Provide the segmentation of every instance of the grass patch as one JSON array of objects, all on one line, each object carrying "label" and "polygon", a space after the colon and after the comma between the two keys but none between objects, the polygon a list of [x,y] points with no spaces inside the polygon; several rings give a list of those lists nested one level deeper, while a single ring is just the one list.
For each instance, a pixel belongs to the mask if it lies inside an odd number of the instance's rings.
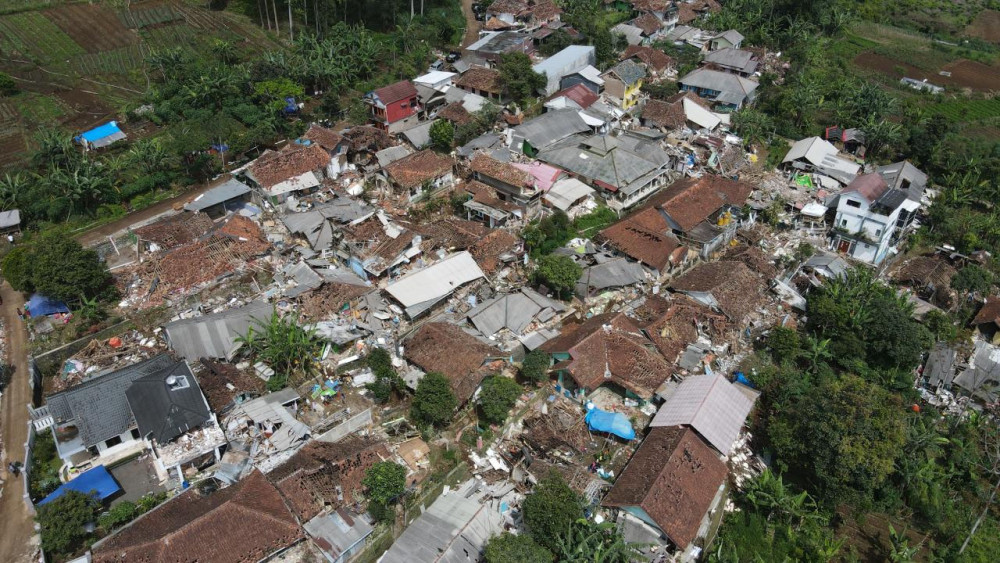
[{"label": "grass patch", "polygon": [[592,212],[578,217],[574,220],[573,225],[577,230],[580,236],[587,238],[593,238],[597,233],[618,220],[617,214],[612,210],[605,206],[600,206]]},{"label": "grass patch", "polygon": [[31,453],[29,477],[29,491],[33,500],[40,500],[58,488],[61,483],[59,473],[63,463],[58,456],[54,438],[50,431],[46,430],[37,434]]},{"label": "grass patch", "polygon": [[84,53],[84,49],[78,45],[54,23],[39,12],[22,12],[0,17],[0,32],[6,39],[0,42],[0,46],[6,47],[8,41],[16,45],[21,54],[37,61],[47,62],[65,60]]}]

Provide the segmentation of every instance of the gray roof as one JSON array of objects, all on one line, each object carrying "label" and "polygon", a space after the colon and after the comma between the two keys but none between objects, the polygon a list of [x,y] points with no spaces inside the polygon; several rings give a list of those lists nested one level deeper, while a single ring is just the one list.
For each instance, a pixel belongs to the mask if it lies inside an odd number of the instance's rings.
[{"label": "gray roof", "polygon": [[547,84],[544,90],[546,95],[550,95],[558,91],[561,78],[571,74],[591,64],[596,64],[595,47],[582,45],[570,45],[555,54],[532,67],[535,73],[546,75]]},{"label": "gray roof", "polygon": [[890,188],[895,188],[907,191],[907,197],[913,201],[920,202],[928,180],[928,176],[908,161],[903,161],[879,167],[877,171],[883,178]]},{"label": "gray roof", "polygon": [[742,34],[737,31],[733,29],[730,29],[717,35],[713,39],[721,38],[725,39],[732,44],[736,45],[742,42],[744,38]]},{"label": "gray roof", "polygon": [[430,143],[430,129],[434,123],[433,121],[428,121],[402,132],[403,135],[415,148],[420,149],[426,146]]},{"label": "gray roof", "polygon": [[321,204],[306,212],[287,213],[282,217],[282,221],[291,232],[305,236],[312,248],[318,251],[329,248],[333,241],[333,228],[330,221],[340,224],[347,224],[364,218],[374,213],[373,209],[366,204],[355,199],[344,197],[340,197],[331,201]]},{"label": "gray roof", "polygon": [[929,355],[924,369],[923,374],[928,380],[928,384],[935,387],[939,386],[943,386],[947,387],[951,385],[955,375],[955,365],[957,357],[957,351],[943,342],[938,342],[933,347]]},{"label": "gray roof", "polygon": [[755,402],[738,389],[722,375],[710,375],[690,376],[683,380],[678,387],[665,402],[650,423],[651,427],[686,425],[691,427],[720,452],[724,455],[728,454]]},{"label": "gray roof", "polygon": [[18,209],[0,212],[0,228],[7,228],[17,226],[20,224],[20,213]]},{"label": "gray roof", "polygon": [[127,401],[134,415],[141,436],[155,439],[158,444],[165,444],[193,429],[200,427],[212,418],[209,407],[192,372],[185,361],[177,361],[170,367],[138,379],[126,390]]},{"label": "gray roof", "polygon": [[995,402],[1000,396],[1000,348],[982,341],[977,342],[971,366],[954,378],[953,383],[978,398],[988,402]]},{"label": "gray roof", "polygon": [[485,35],[480,39],[467,47],[466,49],[471,52],[481,52],[486,54],[503,53],[507,52],[511,48],[531,40],[531,35],[514,31],[501,31]]},{"label": "gray roof", "polygon": [[274,447],[276,452],[284,451],[295,446],[309,437],[310,431],[309,427],[296,419],[290,410],[283,406],[299,399],[299,395],[294,388],[286,388],[279,391],[237,405],[227,418],[227,422],[246,418],[258,424],[269,423],[280,427],[272,433],[268,440]]},{"label": "gray roof", "polygon": [[[683,85],[703,89],[718,91],[724,94],[729,94],[740,100],[744,99],[756,90],[759,85],[756,81],[750,80],[730,73],[704,68],[698,68],[689,73],[678,81]],[[732,101],[728,99],[724,101]]]},{"label": "gray roof", "polygon": [[182,357],[190,361],[195,361],[203,358],[231,360],[239,346],[235,339],[246,334],[254,319],[264,322],[272,315],[272,306],[265,302],[254,302],[245,306],[217,313],[170,322],[164,325],[165,334],[172,350]]},{"label": "gray roof", "polygon": [[377,152],[375,156],[379,163],[380,167],[384,167],[393,162],[409,155],[411,151],[406,147],[402,145],[392,146]]},{"label": "gray roof", "polygon": [[500,136],[493,133],[486,133],[474,139],[456,150],[458,156],[465,158],[470,158],[477,149],[490,149],[499,145],[501,141]]},{"label": "gray roof", "polygon": [[328,514],[322,514],[305,523],[303,527],[310,536],[315,539],[318,546],[336,561],[352,548],[369,536],[375,530],[368,521],[366,515],[354,515],[347,513],[343,508]]},{"label": "gray roof", "polygon": [[823,252],[819,252],[812,256],[804,263],[803,267],[807,269],[811,269],[828,277],[842,278],[850,267],[848,263],[838,255]]},{"label": "gray roof", "polygon": [[656,143],[626,134],[616,138],[602,138],[598,136],[575,135],[542,151],[537,155],[538,159],[561,168],[589,181],[599,180],[617,188],[624,194],[633,193],[666,170],[670,162],[670,156],[660,149]]},{"label": "gray roof", "polygon": [[514,128],[513,133],[515,147],[521,141],[527,140],[536,150],[543,149],[574,134],[591,131],[589,127],[577,110],[571,109],[547,112]]},{"label": "gray roof", "polygon": [[756,70],[757,62],[753,60],[753,54],[749,51],[728,47],[711,52],[703,59],[707,62],[734,69],[747,73],[752,73]]},{"label": "gray roof", "polygon": [[190,202],[185,205],[184,209],[188,211],[197,212],[221,203],[223,203],[244,195],[250,192],[251,188],[245,184],[235,179],[230,179],[224,183],[203,193]]},{"label": "gray roof", "polygon": [[613,260],[586,268],[576,285],[576,294],[586,296],[592,290],[602,290],[607,288],[628,286],[645,280],[645,269],[638,263],[622,258]]},{"label": "gray roof", "polygon": [[177,362],[168,355],[163,354],[143,362],[112,372],[89,379],[64,391],[50,395],[45,401],[57,423],[74,421],[79,431],[79,436],[85,448],[120,435],[137,426],[125,392],[137,380],[146,376],[156,374],[162,370],[173,371]]},{"label": "gray roof", "polygon": [[888,189],[876,200],[875,205],[891,210],[894,210],[908,200],[907,192],[899,189]]},{"label": "gray roof", "polygon": [[468,318],[477,329],[488,338],[503,329],[507,329],[519,336],[536,317],[544,316],[550,318],[556,313],[561,312],[565,309],[563,305],[539,294],[530,288],[522,288],[521,292],[502,295],[486,301],[468,313]]},{"label": "gray roof", "polygon": [[627,59],[620,62],[607,72],[613,73],[623,82],[628,85],[634,84],[642,79],[646,76],[646,70],[644,66],[637,63],[631,59]]},{"label": "gray roof", "polygon": [[549,190],[543,197],[548,203],[561,210],[566,211],[572,207],[577,201],[592,195],[596,192],[594,189],[574,178],[564,178],[555,182]]},{"label": "gray roof", "polygon": [[504,518],[499,509],[499,501],[491,501],[481,504],[476,493],[476,481],[468,481],[457,489],[441,496],[416,519],[410,524],[382,557],[381,563],[439,562],[450,563],[465,563],[469,561],[478,561],[482,551],[489,538],[503,531]]},{"label": "gray roof", "polygon": [[323,278],[306,263],[302,262],[290,263],[283,268],[282,273],[285,283],[295,284],[282,291],[286,297],[293,298],[300,296],[307,292],[317,288],[323,283]]}]

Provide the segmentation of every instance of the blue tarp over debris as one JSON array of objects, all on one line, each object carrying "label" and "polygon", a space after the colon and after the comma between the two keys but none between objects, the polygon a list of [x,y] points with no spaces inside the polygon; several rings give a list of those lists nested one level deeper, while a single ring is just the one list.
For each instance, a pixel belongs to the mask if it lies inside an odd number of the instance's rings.
[{"label": "blue tarp over debris", "polygon": [[67,313],[70,311],[67,305],[63,302],[59,300],[45,296],[36,293],[31,296],[25,307],[32,317],[46,316],[61,313]]},{"label": "blue tarp over debris", "polygon": [[607,412],[595,407],[588,411],[585,420],[590,430],[594,430],[613,434],[627,440],[633,440],[636,435],[628,418],[624,414]]},{"label": "blue tarp over debris", "polygon": [[57,489],[37,504],[40,506],[46,504],[58,498],[70,490],[78,491],[85,494],[95,492],[97,500],[102,501],[117,493],[121,488],[104,466],[100,465],[82,473]]}]

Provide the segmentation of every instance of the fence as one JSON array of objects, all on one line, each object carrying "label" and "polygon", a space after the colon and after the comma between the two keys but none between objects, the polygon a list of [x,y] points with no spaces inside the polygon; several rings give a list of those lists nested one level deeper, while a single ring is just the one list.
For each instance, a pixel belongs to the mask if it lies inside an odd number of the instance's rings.
[{"label": "fence", "polygon": [[27,438],[24,445],[25,449],[24,466],[22,470],[23,498],[28,510],[33,518],[35,514],[35,508],[31,500],[29,481],[30,483],[31,459],[31,455],[35,440],[35,433],[33,424],[31,420],[26,422],[28,429]]}]

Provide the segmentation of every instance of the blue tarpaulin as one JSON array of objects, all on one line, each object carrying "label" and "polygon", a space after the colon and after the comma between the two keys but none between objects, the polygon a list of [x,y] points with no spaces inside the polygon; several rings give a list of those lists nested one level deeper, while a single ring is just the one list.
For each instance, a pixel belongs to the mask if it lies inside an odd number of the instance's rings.
[{"label": "blue tarpaulin", "polygon": [[584,420],[588,425],[589,429],[613,434],[627,440],[631,440],[635,438],[635,432],[629,420],[624,414],[607,412],[595,407],[589,410]]},{"label": "blue tarpaulin", "polygon": [[64,302],[36,293],[31,296],[25,307],[32,317],[46,316],[61,313],[69,313],[69,308]]},{"label": "blue tarpaulin", "polygon": [[95,491],[97,500],[103,501],[122,489],[104,466],[100,465],[82,473],[57,489],[38,503],[39,506],[46,504],[58,498],[70,490],[78,491],[87,494]]},{"label": "blue tarpaulin", "polygon": [[122,133],[118,126],[116,121],[112,121],[85,132],[80,135],[77,140],[81,139],[91,143],[94,143],[102,139],[118,134]]}]

